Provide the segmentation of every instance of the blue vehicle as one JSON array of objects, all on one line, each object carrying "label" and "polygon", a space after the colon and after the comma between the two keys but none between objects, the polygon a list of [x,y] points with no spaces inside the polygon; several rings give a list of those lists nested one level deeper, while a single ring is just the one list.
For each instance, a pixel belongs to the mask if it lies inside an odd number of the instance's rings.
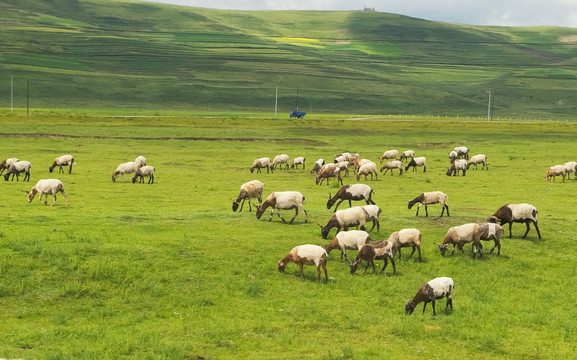
[{"label": "blue vehicle", "polygon": [[299,111],[298,105],[296,109],[297,110],[290,112],[290,118],[297,117],[295,118],[302,119],[306,114],[306,112],[303,112]]}]

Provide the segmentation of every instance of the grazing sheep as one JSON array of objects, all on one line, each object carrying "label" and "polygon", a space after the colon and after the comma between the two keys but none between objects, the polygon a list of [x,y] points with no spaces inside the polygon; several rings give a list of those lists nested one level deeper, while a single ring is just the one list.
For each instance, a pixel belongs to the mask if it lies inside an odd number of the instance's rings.
[{"label": "grazing sheep", "polygon": [[464,253],[463,246],[469,242],[473,242],[473,258],[475,258],[478,250],[482,258],[482,246],[480,242],[480,238],[482,233],[480,224],[472,223],[451,227],[446,234],[442,244],[435,243],[438,247],[442,255],[444,257],[449,245],[454,245],[451,254],[452,256],[454,254],[455,246],[457,246],[462,253]]},{"label": "grazing sheep", "polygon": [[304,170],[305,166],[305,161],[306,161],[305,157],[301,157],[303,156],[294,158],[291,165],[291,169],[298,168],[298,165],[302,165],[302,169]]},{"label": "grazing sheep", "polygon": [[136,182],[138,178],[139,183],[144,183],[144,176],[149,176],[148,184],[153,184],[154,182],[154,176],[155,168],[151,166],[142,166],[137,169],[133,178],[132,179],[132,183],[136,183]]},{"label": "grazing sheep", "polygon": [[344,201],[348,200],[350,208],[352,205],[351,200],[358,201],[364,200],[367,205],[374,204],[376,203],[372,200],[373,189],[369,185],[363,184],[354,184],[350,185],[348,184],[341,187],[332,198],[329,192],[329,199],[327,202],[327,209],[329,209],[334,205],[337,200],[340,201],[336,204],[334,212],[336,212],[340,204]]},{"label": "grazing sheep", "polygon": [[398,155],[398,150],[388,150],[387,152],[386,150],[380,158],[380,163],[382,164],[384,160],[388,160],[392,159],[396,160]]},{"label": "grazing sheep", "polygon": [[36,185],[32,187],[31,191],[28,194],[28,202],[31,203],[37,193],[39,194],[39,199],[42,203],[42,196],[45,196],[44,204],[47,205],[47,195],[53,195],[53,201],[50,206],[54,205],[56,201],[56,194],[60,192],[65,199],[67,206],[68,204],[68,199],[63,187],[63,185],[61,181],[57,179],[43,179],[38,181]]},{"label": "grazing sheep", "polygon": [[499,220],[502,227],[507,222],[509,225],[510,239],[512,236],[512,222],[525,223],[526,225],[526,231],[522,238],[525,239],[530,229],[530,223],[533,223],[538,235],[538,237],[541,241],[541,235],[538,227],[537,220],[538,210],[532,205],[524,203],[520,204],[508,204],[501,207],[491,216],[486,220],[489,222],[495,223]]},{"label": "grazing sheep", "polygon": [[345,160],[346,161],[343,161],[336,163],[337,166],[341,172],[345,171],[345,175],[343,175],[349,177],[349,168],[351,164],[350,162]]},{"label": "grazing sheep", "polygon": [[348,156],[351,154],[348,152],[344,152],[346,153],[336,154],[334,156],[334,163],[337,163],[341,161],[346,161]]},{"label": "grazing sheep", "polygon": [[393,173],[393,169],[397,169],[400,171],[399,175],[402,175],[403,171],[403,164],[402,162],[398,160],[393,160],[395,161],[390,161],[385,164],[380,170],[381,173],[384,169],[385,170],[383,174],[384,176],[390,169],[391,175],[392,177]]},{"label": "grazing sheep", "polygon": [[488,169],[487,156],[483,154],[477,154],[479,155],[475,155],[470,158],[467,164],[467,170],[472,166],[470,165],[475,165],[475,169],[477,169],[478,165],[478,164],[482,164],[482,170],[485,169],[489,170]]},{"label": "grazing sheep", "polygon": [[393,232],[387,240],[393,244],[393,253],[395,256],[398,250],[399,256],[401,258],[401,247],[412,247],[412,251],[410,256],[412,257],[415,251],[418,250],[419,258],[419,262],[422,262],[421,255],[421,245],[422,235],[419,230],[415,229],[401,229],[403,230]]},{"label": "grazing sheep", "polygon": [[361,175],[364,175],[365,182],[367,179],[367,175],[371,174],[371,180],[373,180],[373,173],[378,181],[378,175],[376,165],[374,162],[369,162],[371,163],[366,163],[361,166],[360,167],[357,174],[357,181],[361,181],[360,180]]},{"label": "grazing sheep", "polygon": [[334,213],[331,218],[324,227],[320,226],[322,228],[321,233],[323,239],[327,239],[329,233],[332,228],[337,228],[337,233],[342,229],[346,231],[351,227],[360,227],[361,230],[365,230],[364,225],[367,220],[367,213],[365,209],[361,206],[357,206],[347,209],[339,210]]},{"label": "grazing sheep", "polygon": [[406,150],[400,155],[399,160],[402,161],[405,159],[413,159],[415,154],[416,153],[412,150]]},{"label": "grazing sheep", "polygon": [[[569,174],[572,173],[577,173],[577,162],[573,161],[572,161],[562,164],[565,166],[566,170],[567,179],[569,179]],[[574,177],[575,179],[575,174]]]},{"label": "grazing sheep", "polygon": [[[358,158],[356,159],[355,159],[351,162],[353,166],[354,170],[355,173],[359,171],[360,167],[361,167],[366,164],[368,164],[375,163],[368,159],[362,159]],[[375,167],[376,169],[376,164]]]},{"label": "grazing sheep", "polygon": [[308,218],[307,213],[303,206],[305,198],[299,191],[287,191],[283,192],[272,192],[262,204],[257,207],[256,218],[259,219],[268,207],[272,208],[268,222],[271,221],[275,210],[277,210],[278,217],[285,223],[286,223],[285,219],[281,217],[280,210],[286,210],[295,209],[295,214],[290,221],[292,224],[298,213],[299,209],[303,211],[305,219],[305,223],[308,222]]},{"label": "grazing sheep", "polygon": [[458,157],[458,153],[454,150],[450,152],[449,155],[450,162],[453,163]]},{"label": "grazing sheep", "polygon": [[55,158],[54,163],[49,168],[49,172],[52,173],[55,167],[59,166],[59,173],[64,173],[63,166],[69,166],[69,175],[71,172],[74,161],[74,157],[71,155],[62,155],[62,156]]},{"label": "grazing sheep", "polygon": [[417,305],[424,301],[423,312],[424,315],[427,303],[432,302],[433,312],[434,316],[436,316],[435,301],[446,297],[447,299],[445,311],[450,307],[453,312],[452,297],[452,292],[454,288],[454,283],[452,279],[448,277],[438,277],[422,285],[412,300],[406,300],[405,305],[405,314],[412,314]]},{"label": "grazing sheep", "polygon": [[449,206],[445,203],[448,199],[447,195],[440,191],[435,191],[433,192],[429,192],[423,193],[418,196],[412,200],[409,201],[408,205],[408,209],[411,209],[416,203],[420,203],[416,212],[416,216],[418,216],[419,210],[422,205],[425,205],[426,216],[428,216],[428,212],[427,205],[431,204],[435,204],[439,203],[442,207],[442,211],[441,216],[442,218],[445,208],[447,212],[447,216],[450,216],[449,211]]},{"label": "grazing sheep", "polygon": [[279,272],[284,273],[286,265],[289,263],[296,263],[299,267],[300,279],[304,279],[303,270],[303,265],[315,265],[317,269],[317,281],[320,281],[321,272],[320,268],[322,267],[324,271],[326,280],[328,281],[328,276],[326,268],[327,257],[327,253],[323,247],[316,245],[307,244],[294,247],[278,264],[278,268]]},{"label": "grazing sheep", "polygon": [[262,203],[262,195],[264,188],[264,183],[258,180],[253,180],[246,183],[242,184],[240,188],[240,192],[236,200],[233,201],[232,208],[235,213],[240,204],[240,208],[239,212],[241,212],[245,201],[248,200],[249,202],[249,212],[253,211],[252,210],[251,201],[255,197],[258,201],[259,207]]},{"label": "grazing sheep", "polygon": [[138,156],[135,160],[135,162],[139,168],[145,166],[146,166],[146,158],[143,156]]},{"label": "grazing sheep", "polygon": [[327,187],[329,184],[329,178],[336,178],[338,183],[342,184],[343,186],[343,182],[340,176],[340,169],[336,163],[331,163],[322,166],[320,171],[316,174],[316,185],[320,185],[326,179]]},{"label": "grazing sheep", "polygon": [[360,264],[364,259],[367,263],[364,273],[365,275],[369,266],[372,265],[373,273],[376,273],[374,262],[374,260],[384,260],[384,265],[380,272],[383,273],[388,264],[388,260],[390,259],[393,267],[393,275],[396,275],[396,267],[394,259],[392,242],[387,241],[380,241],[372,243],[367,243],[361,247],[354,262],[350,266],[351,275],[354,275]]},{"label": "grazing sheep", "polygon": [[373,225],[370,231],[372,231],[376,225],[377,229],[378,233],[380,229],[380,223],[379,218],[382,212],[380,208],[376,205],[366,205],[362,206],[363,209],[366,213],[366,222],[372,221]]},{"label": "grazing sheep", "polygon": [[124,175],[126,174],[135,173],[138,168],[138,164],[135,162],[128,162],[119,165],[116,170],[112,175],[112,181],[115,182],[119,174],[122,175],[123,180],[124,182]]},{"label": "grazing sheep", "polygon": [[318,159],[314,164],[313,168],[310,173],[312,174],[313,173],[318,174],[318,173],[321,169],[324,164],[325,166],[325,160],[321,158],[322,159]]},{"label": "grazing sheep", "polygon": [[267,175],[269,172],[269,168],[271,173],[273,173],[274,168],[270,158],[266,157],[263,158],[255,159],[250,169],[250,172],[253,173],[255,169],[257,169],[257,173],[260,173],[262,168],[266,168],[267,170]]},{"label": "grazing sheep", "polygon": [[417,166],[423,166],[423,172],[426,172],[426,158],[424,157],[419,157],[415,158],[412,158],[411,160],[405,168],[405,172],[408,171],[409,167],[413,167],[413,172],[417,171]]},{"label": "grazing sheep", "polygon": [[462,176],[466,176],[467,164],[467,160],[463,159],[459,159],[454,161],[451,165],[451,167],[447,170],[446,175],[449,176],[454,175],[452,176],[457,176],[460,170],[462,172]]},{"label": "grazing sheep", "polygon": [[454,150],[455,151],[458,153],[458,157],[464,158],[465,159],[469,159],[469,149],[466,147],[462,146],[460,147],[455,147]]},{"label": "grazing sheep", "polygon": [[339,249],[341,250],[341,260],[345,257],[346,261],[349,261],[346,251],[348,249],[355,250],[359,250],[362,246],[370,241],[369,235],[366,231],[358,230],[352,230],[348,231],[343,231],[336,234],[332,241],[324,246],[322,247],[326,250],[327,254],[332,250]]},{"label": "grazing sheep", "polygon": [[289,156],[285,154],[280,154],[282,155],[278,155],[273,159],[272,168],[273,169],[278,165],[286,164],[285,165],[285,170],[288,170],[289,168],[289,163],[288,165],[289,157]]},{"label": "grazing sheep", "polygon": [[491,254],[497,246],[498,249],[498,255],[500,255],[501,245],[500,238],[501,240],[501,234],[505,231],[500,225],[493,223],[482,223],[484,224],[479,224],[481,228],[481,235],[480,240],[488,241],[493,240],[494,242],[494,247],[490,251]]},{"label": "grazing sheep", "polygon": [[345,161],[348,161],[349,163],[353,163],[357,160],[360,159],[360,154],[356,153],[348,153],[345,158]]},{"label": "grazing sheep", "polygon": [[6,180],[7,182],[11,174],[12,176],[12,182],[14,179],[15,174],[16,176],[17,181],[19,181],[19,174],[21,173],[25,173],[25,175],[23,181],[29,181],[30,177],[30,173],[31,163],[27,161],[18,161],[13,163],[12,163],[4,175],[5,182]]},{"label": "grazing sheep", "polygon": [[557,176],[562,176],[562,182],[566,181],[565,180],[566,172],[566,167],[563,165],[557,165],[549,167],[549,168],[546,175],[546,182],[550,182],[552,177],[555,182],[556,175]]},{"label": "grazing sheep", "polygon": [[15,158],[10,158],[6,159],[0,163],[0,174],[1,174],[5,171],[3,170],[8,170],[11,165],[19,161],[19,159]]}]

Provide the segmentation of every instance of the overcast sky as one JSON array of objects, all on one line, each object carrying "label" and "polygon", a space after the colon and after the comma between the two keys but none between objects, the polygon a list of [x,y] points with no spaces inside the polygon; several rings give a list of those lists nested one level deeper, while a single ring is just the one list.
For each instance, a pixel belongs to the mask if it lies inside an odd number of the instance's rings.
[{"label": "overcast sky", "polygon": [[577,0],[444,0],[438,1],[430,0],[283,0],[145,0],[150,1],[216,9],[243,10],[361,10],[366,6],[380,12],[386,12],[400,14],[430,20],[464,24],[481,25],[526,26],[536,26],[545,25],[571,27],[577,27]]}]

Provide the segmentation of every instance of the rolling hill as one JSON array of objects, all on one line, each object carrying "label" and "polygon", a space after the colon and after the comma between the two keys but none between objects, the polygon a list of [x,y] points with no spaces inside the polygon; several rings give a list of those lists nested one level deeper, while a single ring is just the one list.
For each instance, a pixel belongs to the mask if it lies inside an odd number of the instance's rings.
[{"label": "rolling hill", "polygon": [[11,78],[15,107],[26,107],[27,97],[31,107],[58,108],[108,108],[193,111],[204,112],[223,110],[251,113],[273,113],[278,87],[278,108],[282,117],[297,105],[311,115],[325,113],[371,114],[429,114],[457,116],[487,116],[488,90],[493,95],[494,117],[535,117],[573,119],[577,105],[577,29],[548,27],[522,28],[469,26],[427,21],[399,15],[368,11],[230,11],[164,5],[140,1],[80,0],[5,0],[0,3],[0,22],[2,29],[0,51],[0,107],[10,107]]}]

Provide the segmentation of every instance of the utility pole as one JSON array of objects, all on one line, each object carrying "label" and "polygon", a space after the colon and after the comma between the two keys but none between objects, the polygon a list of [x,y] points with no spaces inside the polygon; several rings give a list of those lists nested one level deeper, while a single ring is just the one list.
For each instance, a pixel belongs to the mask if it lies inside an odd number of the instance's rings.
[{"label": "utility pole", "polygon": [[13,111],[13,75],[11,75],[11,85],[10,83],[11,91],[11,111]]},{"label": "utility pole", "polygon": [[277,115],[278,103],[278,87],[276,87],[275,104],[275,119],[277,119]]},{"label": "utility pole", "polygon": [[488,107],[488,120],[486,121],[490,122],[491,120],[491,102],[492,90],[491,92],[490,90],[486,92],[489,94]]},{"label": "utility pole", "polygon": [[29,80],[27,80],[26,83],[26,99],[27,115],[29,115]]}]

